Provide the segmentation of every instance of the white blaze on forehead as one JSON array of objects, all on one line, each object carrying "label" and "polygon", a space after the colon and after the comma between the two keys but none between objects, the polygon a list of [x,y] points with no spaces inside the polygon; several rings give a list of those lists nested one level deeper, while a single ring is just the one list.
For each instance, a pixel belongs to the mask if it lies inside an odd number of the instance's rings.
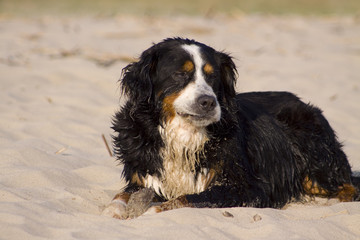
[{"label": "white blaze on forehead", "polygon": [[189,100],[195,97],[202,95],[207,95],[211,96],[216,97],[215,93],[213,91],[211,86],[205,81],[205,77],[203,73],[202,69],[205,63],[201,55],[200,48],[199,46],[195,45],[183,45],[182,47],[185,51],[189,53],[194,63],[195,67],[194,80],[196,81],[189,83],[189,84],[184,90],[183,92],[184,96],[182,97],[189,99]]},{"label": "white blaze on forehead", "polygon": [[203,63],[203,59],[202,59],[199,47],[195,45],[183,45],[183,48],[192,56],[195,66],[196,81],[197,80],[200,78],[203,78],[201,69],[204,64]]},{"label": "white blaze on forehead", "polygon": [[204,65],[205,64],[202,58],[199,46],[195,45],[182,45],[183,49],[189,53],[192,57],[194,62],[195,68],[195,81],[196,87],[204,88],[202,89],[209,93],[207,94],[215,96],[210,86],[206,83],[203,73],[202,68]]}]

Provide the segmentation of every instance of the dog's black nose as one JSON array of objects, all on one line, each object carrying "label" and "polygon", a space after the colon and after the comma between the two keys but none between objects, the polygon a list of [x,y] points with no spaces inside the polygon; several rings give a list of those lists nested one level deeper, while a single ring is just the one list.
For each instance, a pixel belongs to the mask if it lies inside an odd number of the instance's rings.
[{"label": "dog's black nose", "polygon": [[208,112],[213,110],[216,106],[216,98],[212,96],[207,95],[203,95],[199,97],[198,96],[197,103],[201,110]]}]

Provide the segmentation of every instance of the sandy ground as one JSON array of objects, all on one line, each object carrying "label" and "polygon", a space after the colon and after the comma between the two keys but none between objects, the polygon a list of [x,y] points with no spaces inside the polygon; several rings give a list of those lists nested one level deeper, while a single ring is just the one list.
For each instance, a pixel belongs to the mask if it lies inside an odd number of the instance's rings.
[{"label": "sandy ground", "polygon": [[[121,221],[99,215],[102,209],[124,184],[120,178],[121,166],[107,153],[101,134],[105,135],[108,141],[112,132],[110,128],[112,114],[118,109],[121,101],[117,82],[122,68],[151,44],[167,37],[178,36],[194,38],[218,49],[231,53],[237,63],[239,74],[238,91],[252,91],[283,90],[295,92],[303,99],[321,107],[344,145],[354,171],[360,171],[360,21],[350,17],[316,18],[255,16],[219,17],[209,19],[176,17],[172,18],[145,18],[123,17],[106,18],[84,17],[77,18],[63,17],[42,17],[30,19],[0,17],[0,201],[0,239],[271,239],[360,239],[360,203],[338,203],[333,200],[290,205],[286,210],[243,208],[221,209],[181,209],[153,215],[143,216],[135,220]],[[234,216],[226,217],[225,210]]]}]

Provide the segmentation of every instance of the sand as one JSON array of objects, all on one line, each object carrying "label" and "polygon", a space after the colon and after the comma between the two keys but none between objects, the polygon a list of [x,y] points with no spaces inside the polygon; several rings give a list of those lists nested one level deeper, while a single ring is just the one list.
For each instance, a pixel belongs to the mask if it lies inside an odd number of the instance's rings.
[{"label": "sand", "polygon": [[289,16],[281,17],[246,15],[229,17],[217,16],[212,18],[190,17],[161,17],[157,18],[124,16],[107,18],[93,17],[60,17],[16,18],[1,16],[0,21],[0,191],[0,239],[275,239],[360,239],[360,203],[339,203],[333,200],[318,200],[306,204],[302,203],[292,204],[284,210],[244,208],[218,209],[180,209],[158,214],[142,216],[134,220],[122,221],[100,215],[103,208],[124,185],[120,177],[122,167],[108,154],[101,135],[111,142],[111,118],[121,103],[118,80],[122,68],[151,44],[167,37],[178,36],[194,38],[218,49],[231,53],[238,67],[239,74],[238,91],[257,91],[282,90],[295,92],[305,101],[320,106],[341,140],[354,171],[360,172],[360,21],[351,17],[307,17]]}]

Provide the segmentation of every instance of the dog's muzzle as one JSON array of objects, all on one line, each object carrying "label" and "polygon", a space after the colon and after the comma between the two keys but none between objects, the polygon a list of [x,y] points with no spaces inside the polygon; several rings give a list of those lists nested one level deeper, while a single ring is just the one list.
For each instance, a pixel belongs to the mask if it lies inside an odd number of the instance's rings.
[{"label": "dog's muzzle", "polygon": [[219,104],[215,96],[207,95],[199,95],[195,100],[190,106],[181,109],[177,109],[177,114],[184,118],[192,124],[199,127],[203,127],[211,124],[220,120],[221,113]]},{"label": "dog's muzzle", "polygon": [[197,110],[201,115],[203,114],[207,115],[206,114],[214,110],[217,104],[217,101],[215,97],[208,95],[202,95],[196,99],[197,109],[199,110]]}]

